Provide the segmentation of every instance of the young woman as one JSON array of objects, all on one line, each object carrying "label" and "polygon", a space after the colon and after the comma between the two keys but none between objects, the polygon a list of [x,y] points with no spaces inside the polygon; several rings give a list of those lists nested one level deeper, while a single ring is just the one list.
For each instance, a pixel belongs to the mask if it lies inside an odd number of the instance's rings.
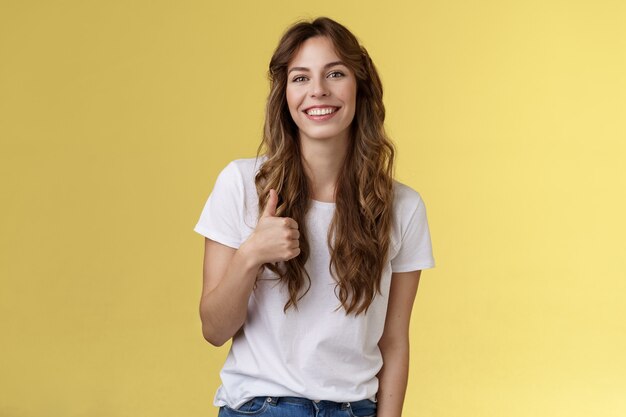
[{"label": "young woman", "polygon": [[256,158],[234,160],[222,170],[194,230],[205,236],[204,278],[200,309],[204,338],[217,347],[232,338],[232,345],[220,375],[222,382],[214,398],[220,417],[244,415],[291,416],[400,417],[407,384],[409,356],[409,320],[422,269],[434,267],[425,207],[419,193],[393,179],[394,149],[383,128],[385,114],[381,81],[367,52],[344,26],[326,17],[293,25],[282,37],[268,67],[271,87],[267,103],[264,136]]}]

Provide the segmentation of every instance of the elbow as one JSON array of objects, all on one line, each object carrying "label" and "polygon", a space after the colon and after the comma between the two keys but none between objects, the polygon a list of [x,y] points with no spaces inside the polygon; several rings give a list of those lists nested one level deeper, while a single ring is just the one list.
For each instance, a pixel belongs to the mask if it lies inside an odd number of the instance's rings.
[{"label": "elbow", "polygon": [[205,340],[212,345],[216,347],[220,347],[224,345],[228,340],[230,338],[225,338],[218,335],[215,331],[211,331],[204,326],[203,327],[202,332]]},{"label": "elbow", "polygon": [[236,337],[243,329],[243,325],[242,324],[234,334],[220,334],[207,328],[203,326],[203,335],[206,341],[212,345],[216,347],[221,347],[229,340]]},{"label": "elbow", "polygon": [[217,334],[207,332],[203,329],[203,336],[206,341],[212,345],[216,347],[220,347],[224,345],[227,341],[229,339],[221,337],[220,338]]},{"label": "elbow", "polygon": [[200,304],[200,317],[202,332],[204,338],[207,342],[216,347],[219,347],[225,344],[228,339],[221,334],[220,329],[213,325],[210,319],[208,313],[204,311],[204,298]]},{"label": "elbow", "polygon": [[243,320],[239,320],[236,322],[228,322],[222,321],[217,317],[212,316],[206,312],[203,312],[202,305],[200,306],[200,317],[202,325],[202,333],[205,340],[215,347],[222,347],[225,343],[236,335],[237,331],[243,327]]},{"label": "elbow", "polygon": [[223,346],[226,342],[226,340],[222,339],[217,339],[208,335],[204,335],[205,340],[209,343],[215,347],[219,347]]}]

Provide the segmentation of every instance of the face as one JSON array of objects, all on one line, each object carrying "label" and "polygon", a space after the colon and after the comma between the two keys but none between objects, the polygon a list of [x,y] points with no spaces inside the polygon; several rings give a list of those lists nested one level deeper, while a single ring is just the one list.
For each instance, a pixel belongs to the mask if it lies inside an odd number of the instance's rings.
[{"label": "face", "polygon": [[354,117],[355,111],[357,86],[354,74],[341,60],[337,55],[331,40],[326,37],[313,37],[305,41],[288,65],[286,96],[290,114],[299,130],[301,140],[320,140],[347,139],[349,132],[349,127]]}]

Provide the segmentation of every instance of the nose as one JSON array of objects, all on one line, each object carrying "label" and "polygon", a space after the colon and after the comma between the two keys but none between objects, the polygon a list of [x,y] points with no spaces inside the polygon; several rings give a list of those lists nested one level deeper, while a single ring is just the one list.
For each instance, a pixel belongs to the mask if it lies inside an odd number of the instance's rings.
[{"label": "nose", "polygon": [[318,78],[317,80],[313,80],[311,84],[311,89],[310,93],[311,97],[319,97],[328,96],[330,93],[328,87],[324,78]]}]

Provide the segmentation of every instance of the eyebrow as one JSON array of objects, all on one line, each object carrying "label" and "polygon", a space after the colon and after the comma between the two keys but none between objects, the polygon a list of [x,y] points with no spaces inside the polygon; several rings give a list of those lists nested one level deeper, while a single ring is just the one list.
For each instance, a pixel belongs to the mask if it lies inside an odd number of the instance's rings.
[{"label": "eyebrow", "polygon": [[[336,61],[328,63],[324,66],[324,70],[334,66],[341,65],[348,67],[347,66],[344,62],[340,61]],[[310,69],[305,67],[294,67],[290,69],[289,68],[288,74],[292,72],[293,71],[310,71]]]}]

